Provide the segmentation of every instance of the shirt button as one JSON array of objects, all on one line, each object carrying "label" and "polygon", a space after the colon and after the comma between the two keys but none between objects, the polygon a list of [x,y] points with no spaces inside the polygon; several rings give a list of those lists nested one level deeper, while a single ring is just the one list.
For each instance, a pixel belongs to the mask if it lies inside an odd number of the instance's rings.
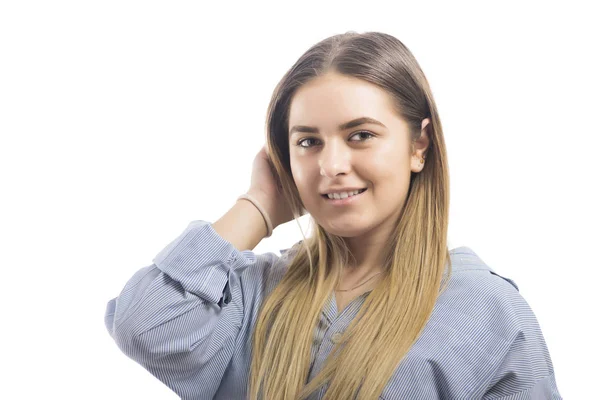
[{"label": "shirt button", "polygon": [[336,344],[340,343],[342,336],[343,335],[339,332],[337,332],[333,334],[331,338],[331,341]]}]

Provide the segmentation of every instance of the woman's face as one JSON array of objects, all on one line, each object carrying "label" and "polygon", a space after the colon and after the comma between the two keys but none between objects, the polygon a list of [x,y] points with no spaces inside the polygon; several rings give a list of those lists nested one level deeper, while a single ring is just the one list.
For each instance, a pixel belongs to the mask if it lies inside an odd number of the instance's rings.
[{"label": "woman's face", "polygon": [[[290,158],[292,174],[305,208],[326,231],[344,237],[358,236],[386,222],[393,224],[401,211],[406,199],[412,172],[418,172],[423,168],[419,162],[428,142],[425,130],[415,147],[416,153],[411,158],[410,137],[407,123],[394,112],[391,99],[384,90],[363,80],[335,73],[331,73],[314,79],[300,88],[293,97],[291,105],[288,131],[290,135]],[[323,195],[337,188],[367,188],[347,204],[337,204]],[[359,118],[370,118],[374,120],[350,127],[341,126]],[[426,119],[424,125],[430,120]]]}]

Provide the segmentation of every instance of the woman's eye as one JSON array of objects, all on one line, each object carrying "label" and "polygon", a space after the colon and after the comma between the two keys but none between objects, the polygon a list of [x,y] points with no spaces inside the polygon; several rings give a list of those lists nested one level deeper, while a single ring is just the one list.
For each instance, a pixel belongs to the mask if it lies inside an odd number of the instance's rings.
[{"label": "woman's eye", "polygon": [[298,146],[306,148],[313,147],[311,146],[305,146],[301,144],[307,141],[316,140],[313,138],[305,138],[307,139],[303,139],[298,142]]},{"label": "woman's eye", "polygon": [[[362,135],[360,134],[369,135],[363,140],[350,140],[353,141],[363,142],[375,136],[371,133],[367,131],[360,131],[355,133],[350,137],[358,136]],[[299,146],[305,148],[309,148],[314,146],[308,145],[302,145],[303,142],[314,140],[318,140],[314,138],[306,138],[301,140],[296,144]]]},{"label": "woman's eye", "polygon": [[357,136],[363,134],[364,134],[368,135],[365,140],[367,140],[374,136],[374,135],[367,131],[360,131],[351,136]]}]

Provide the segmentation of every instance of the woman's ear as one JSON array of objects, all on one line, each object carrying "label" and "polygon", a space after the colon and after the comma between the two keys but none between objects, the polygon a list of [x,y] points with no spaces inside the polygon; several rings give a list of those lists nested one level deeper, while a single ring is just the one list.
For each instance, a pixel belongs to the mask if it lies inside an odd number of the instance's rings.
[{"label": "woman's ear", "polygon": [[430,142],[431,121],[428,117],[422,120],[421,128],[421,132],[420,137],[413,142],[412,145],[413,152],[411,162],[411,172],[419,172],[423,169],[424,161],[422,164],[421,161],[426,157],[425,154],[426,150],[429,148]]}]

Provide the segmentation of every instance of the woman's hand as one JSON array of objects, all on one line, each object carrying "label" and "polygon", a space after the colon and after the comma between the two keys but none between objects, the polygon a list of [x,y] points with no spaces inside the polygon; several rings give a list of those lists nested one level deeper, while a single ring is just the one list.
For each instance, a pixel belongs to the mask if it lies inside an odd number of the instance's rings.
[{"label": "woman's hand", "polygon": [[273,225],[273,230],[277,226],[294,219],[292,212],[284,198],[282,190],[282,186],[271,160],[266,151],[266,145],[264,145],[254,158],[250,189],[246,192],[253,197],[264,207],[270,218]]}]

